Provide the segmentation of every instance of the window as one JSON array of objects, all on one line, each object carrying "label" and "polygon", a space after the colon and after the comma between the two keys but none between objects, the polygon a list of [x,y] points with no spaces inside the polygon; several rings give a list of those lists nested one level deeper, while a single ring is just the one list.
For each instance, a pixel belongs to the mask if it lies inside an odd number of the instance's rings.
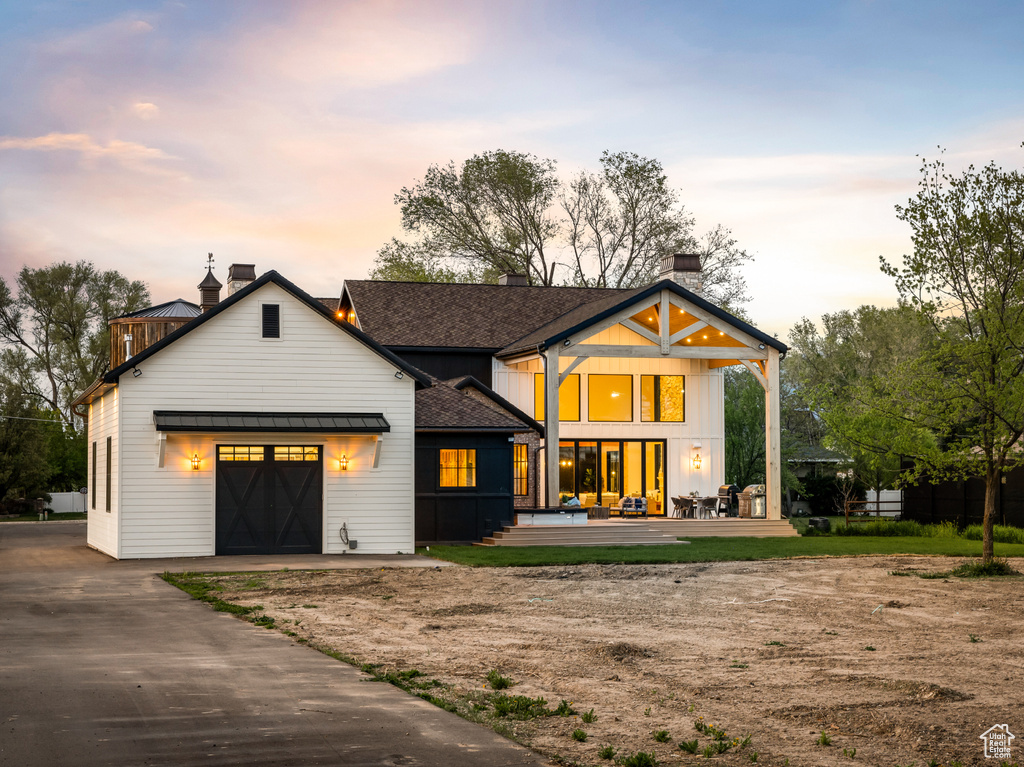
[{"label": "window", "polygon": [[588,378],[588,392],[589,398],[588,419],[593,422],[631,422],[633,418],[632,389],[632,375],[623,375],[590,374]]},{"label": "window", "polygon": [[274,446],[274,461],[319,461],[319,447],[315,446]]},{"label": "window", "polygon": [[440,487],[476,487],[476,449],[440,449]]},{"label": "window", "polygon": [[218,446],[218,459],[221,461],[264,461],[264,446]]},{"label": "window", "polygon": [[112,466],[112,437],[108,436],[106,440],[106,464],[105,487],[105,509],[107,512],[111,511]]},{"label": "window", "polygon": [[[570,374],[559,387],[559,421],[580,421],[580,374]],[[535,418],[539,421],[543,421],[545,417],[545,374],[537,372],[534,376],[535,402]]]},{"label": "window", "polygon": [[97,442],[93,440],[92,447],[92,453],[91,494],[91,507],[96,510],[97,478]]},{"label": "window", "polygon": [[525,444],[514,444],[514,472],[513,479],[514,495],[519,496],[526,496],[528,493],[528,446]]},{"label": "window", "polygon": [[641,375],[641,420],[645,422],[683,422],[685,418],[685,377],[680,375]]},{"label": "window", "polygon": [[277,304],[262,304],[262,338],[280,338],[280,306]]}]

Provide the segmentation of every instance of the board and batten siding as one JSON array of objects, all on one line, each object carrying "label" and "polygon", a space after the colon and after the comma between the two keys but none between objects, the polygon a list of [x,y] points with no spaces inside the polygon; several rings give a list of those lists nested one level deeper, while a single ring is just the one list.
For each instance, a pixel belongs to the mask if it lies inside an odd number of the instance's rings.
[{"label": "board and batten siding", "polygon": [[[338,532],[343,522],[358,545],[357,553],[413,552],[414,381],[409,375],[397,380],[394,365],[271,282],[138,365],[142,376],[123,376],[119,384],[122,428],[121,558],[214,555],[216,444],[298,444],[323,446],[324,490],[324,554],[347,551]],[[167,436],[164,467],[158,467],[158,437],[153,420],[154,410],[186,410],[284,412],[382,412],[392,428],[383,438],[378,469],[372,469],[373,436],[308,434],[209,434],[173,433]],[[262,339],[261,306],[265,303],[280,305],[280,339]],[[343,452],[349,459],[349,470],[341,472],[338,459]],[[198,453],[202,467],[194,472],[189,459]]]},{"label": "board and batten siding", "polygon": [[[118,535],[120,512],[119,471],[119,451],[121,442],[119,431],[119,392],[117,388],[112,388],[93,401],[88,412],[87,477],[88,486],[87,503],[87,544],[115,558],[119,558]],[[106,483],[107,461],[106,440],[111,437],[111,488],[110,511],[107,511]],[[94,467],[93,450],[94,442],[96,446]],[[95,470],[95,489],[93,485],[93,474]]]},{"label": "board and batten siding", "polygon": [[[696,492],[705,496],[715,495],[724,480],[724,398],[722,369],[709,369],[705,360],[669,358],[617,358],[593,357],[586,360],[571,372],[580,374],[580,422],[560,421],[559,440],[613,440],[665,439],[667,443],[666,478],[668,495],[677,496]],[[588,374],[630,374],[633,378],[633,420],[629,422],[588,422]],[[685,421],[681,423],[641,422],[640,375],[685,375]],[[527,361],[509,365],[495,359],[492,373],[495,391],[528,414],[535,415],[534,374],[545,372],[540,357]],[[594,336],[593,343],[632,343],[624,338],[627,333],[645,345],[650,343],[623,327],[621,335],[616,327]],[[697,451],[701,456],[701,469],[694,470],[691,458]],[[559,361],[563,371],[574,361],[570,353]]]}]

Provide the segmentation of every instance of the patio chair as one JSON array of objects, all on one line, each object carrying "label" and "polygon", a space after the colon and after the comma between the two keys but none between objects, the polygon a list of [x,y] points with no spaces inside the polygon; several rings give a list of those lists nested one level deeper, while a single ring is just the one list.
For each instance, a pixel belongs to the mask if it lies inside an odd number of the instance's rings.
[{"label": "patio chair", "polygon": [[716,518],[718,517],[718,496],[700,499],[700,506],[701,518],[707,519]]},{"label": "patio chair", "polygon": [[681,519],[691,516],[692,512],[692,499],[681,496],[679,497],[672,497],[673,507],[672,517]]}]

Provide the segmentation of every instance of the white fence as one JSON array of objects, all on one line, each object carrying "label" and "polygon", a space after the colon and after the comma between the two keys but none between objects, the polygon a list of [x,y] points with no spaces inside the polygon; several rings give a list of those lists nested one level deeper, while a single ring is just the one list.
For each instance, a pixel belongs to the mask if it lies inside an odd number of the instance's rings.
[{"label": "white fence", "polygon": [[900,514],[902,509],[902,490],[882,490],[879,494],[872,490],[868,490],[865,495],[866,503],[858,507],[858,511],[864,511],[874,515],[878,508],[881,517],[894,517]]},{"label": "white fence", "polygon": [[87,495],[77,492],[58,492],[56,493],[51,493],[51,500],[49,507],[55,513],[70,513],[77,512],[82,513],[87,511]]}]

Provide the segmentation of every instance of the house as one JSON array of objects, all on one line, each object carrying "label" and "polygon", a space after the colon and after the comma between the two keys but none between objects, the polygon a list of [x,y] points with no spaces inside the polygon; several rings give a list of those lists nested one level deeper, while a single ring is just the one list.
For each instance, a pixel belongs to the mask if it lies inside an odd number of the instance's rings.
[{"label": "house", "polygon": [[533,287],[511,274],[494,286],[346,281],[339,299],[315,299],[274,271],[257,278],[253,265],[231,265],[226,299],[210,268],[200,286],[200,306],[179,300],[111,321],[112,369],[80,396],[75,405],[88,421],[90,499],[88,544],[117,558],[254,553],[410,552],[416,543],[471,542],[512,521],[514,509],[553,506],[572,495],[584,506],[614,506],[627,496],[646,498],[652,515],[666,515],[672,494],[715,495],[724,475],[723,366],[744,365],[766,389],[768,519],[780,519],[778,365],[786,346],[700,297],[700,258],[686,255],[666,258],[659,282],[634,290]]},{"label": "house", "polygon": [[724,477],[724,416],[722,367],[743,364],[766,390],[768,519],[780,519],[778,365],[788,347],[702,298],[699,256],[675,255],[664,259],[659,281],[647,287],[627,290],[530,286],[522,276],[506,275],[495,285],[428,284],[351,280],[344,283],[338,314],[409,363],[436,377],[474,376],[512,406],[543,423],[543,447],[528,452],[527,484],[538,492],[518,499],[517,506],[556,506],[564,496],[575,496],[584,507],[617,505],[624,496],[646,497],[650,514],[666,515],[672,495],[715,495]]}]

